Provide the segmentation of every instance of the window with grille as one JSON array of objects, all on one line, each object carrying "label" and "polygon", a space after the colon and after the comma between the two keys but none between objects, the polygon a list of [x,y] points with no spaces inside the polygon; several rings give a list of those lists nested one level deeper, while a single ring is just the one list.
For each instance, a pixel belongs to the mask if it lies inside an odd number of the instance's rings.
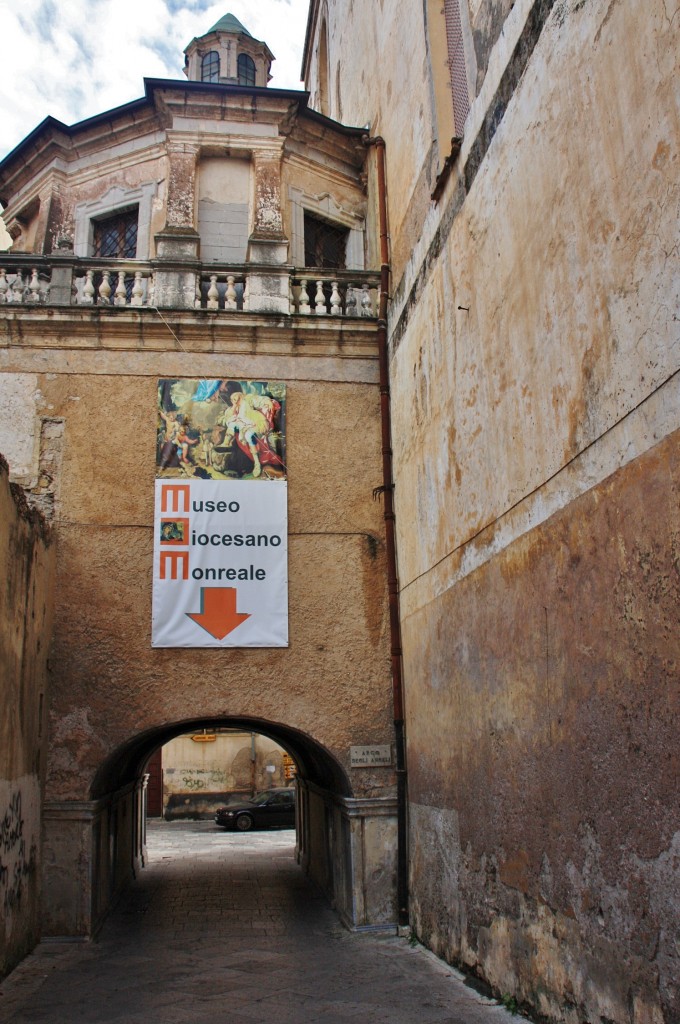
[{"label": "window with grille", "polygon": [[219,55],[217,51],[211,51],[203,56],[201,64],[201,80],[204,82],[219,82],[220,64]]},{"label": "window with grille", "polygon": [[135,259],[137,250],[138,220],[138,207],[108,217],[93,221],[93,256],[105,258]]},{"label": "window with grille", "polygon": [[238,57],[237,64],[238,80],[238,84],[244,86],[250,86],[254,87],[256,83],[256,70],[254,62],[250,56],[242,53]]},{"label": "window with grille", "polygon": [[455,134],[462,138],[464,123],[470,107],[465,60],[464,45],[460,11],[460,0],[444,0],[444,10],[447,40],[448,58],[454,113]]},{"label": "window with grille", "polygon": [[346,263],[346,251],[348,235],[348,229],[327,222],[308,213],[304,213],[305,267],[312,267],[334,269],[345,269]]}]

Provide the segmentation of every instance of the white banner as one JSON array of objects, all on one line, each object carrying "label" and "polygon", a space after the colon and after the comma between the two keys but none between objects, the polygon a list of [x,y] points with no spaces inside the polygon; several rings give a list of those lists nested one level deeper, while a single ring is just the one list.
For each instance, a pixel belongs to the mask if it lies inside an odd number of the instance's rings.
[{"label": "white banner", "polygon": [[157,647],[277,647],[288,645],[287,572],[287,481],[236,481],[161,479],[156,481],[153,587],[152,646]]},{"label": "white banner", "polygon": [[288,645],[287,570],[287,488],[285,458],[285,383],[226,379],[159,379],[154,534],[152,638],[153,647],[279,647]]}]

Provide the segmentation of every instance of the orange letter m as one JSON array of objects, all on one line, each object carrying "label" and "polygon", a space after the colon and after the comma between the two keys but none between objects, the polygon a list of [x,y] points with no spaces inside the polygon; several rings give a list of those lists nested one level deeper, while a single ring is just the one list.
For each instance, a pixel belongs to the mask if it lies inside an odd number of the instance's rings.
[{"label": "orange letter m", "polygon": [[160,552],[160,579],[164,579],[168,578],[168,573],[167,564],[169,563],[169,579],[180,579],[184,580],[188,579],[189,561],[189,555],[188,551],[169,551],[165,550]]},{"label": "orange letter m", "polygon": [[190,498],[190,488],[188,484],[163,484],[161,492],[161,512],[189,512]]}]

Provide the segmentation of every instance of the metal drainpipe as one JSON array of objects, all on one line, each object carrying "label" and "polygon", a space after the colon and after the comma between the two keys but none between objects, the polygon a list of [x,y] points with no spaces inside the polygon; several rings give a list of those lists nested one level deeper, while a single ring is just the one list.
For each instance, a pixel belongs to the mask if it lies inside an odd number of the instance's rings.
[{"label": "metal drainpipe", "polygon": [[364,145],[375,147],[377,161],[378,201],[381,269],[379,305],[377,328],[381,414],[383,483],[373,494],[383,496],[387,563],[392,674],[393,709],[396,753],[398,830],[397,853],[397,892],[399,925],[404,926],[409,924],[407,806],[407,775],[403,705],[402,654],[398,580],[396,558],[393,469],[387,331],[387,308],[390,270],[387,222],[385,158],[385,143],[384,138],[364,136]]},{"label": "metal drainpipe", "polygon": [[256,796],[256,734],[251,731],[251,751],[250,755],[251,765],[251,797]]}]

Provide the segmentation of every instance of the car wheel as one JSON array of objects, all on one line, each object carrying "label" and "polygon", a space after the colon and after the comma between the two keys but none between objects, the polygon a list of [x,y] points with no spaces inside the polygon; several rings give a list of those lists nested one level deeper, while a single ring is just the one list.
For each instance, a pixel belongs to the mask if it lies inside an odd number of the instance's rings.
[{"label": "car wheel", "polygon": [[236,828],[240,831],[246,831],[250,830],[253,826],[253,818],[248,814],[242,814],[237,817],[236,822]]}]

